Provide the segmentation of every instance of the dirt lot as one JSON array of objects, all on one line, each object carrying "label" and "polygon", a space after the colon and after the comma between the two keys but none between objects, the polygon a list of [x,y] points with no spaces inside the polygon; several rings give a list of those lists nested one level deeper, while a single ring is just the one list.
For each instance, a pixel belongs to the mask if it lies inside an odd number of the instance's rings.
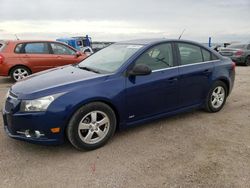
[{"label": "dirt lot", "polygon": [[[97,150],[89,152],[78,152],[68,144],[54,147],[40,146],[10,139],[4,132],[1,117],[0,142],[0,187],[113,187],[234,187],[250,187],[250,67],[237,67],[237,72],[234,90],[230,96],[224,109],[220,113],[210,114],[199,110],[164,119],[117,133],[107,145]],[[1,104],[8,87],[13,83],[7,78],[0,78],[0,96]]]}]

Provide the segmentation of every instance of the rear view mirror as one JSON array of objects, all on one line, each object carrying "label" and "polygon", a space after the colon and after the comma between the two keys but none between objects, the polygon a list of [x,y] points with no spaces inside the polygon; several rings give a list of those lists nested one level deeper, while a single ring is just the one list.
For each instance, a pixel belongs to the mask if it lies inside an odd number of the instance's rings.
[{"label": "rear view mirror", "polygon": [[139,65],[135,65],[131,71],[130,70],[128,74],[131,76],[138,76],[147,75],[151,74],[152,70],[147,66],[142,64],[137,64]]},{"label": "rear view mirror", "polygon": [[75,54],[76,57],[78,57],[82,55],[78,50]]}]

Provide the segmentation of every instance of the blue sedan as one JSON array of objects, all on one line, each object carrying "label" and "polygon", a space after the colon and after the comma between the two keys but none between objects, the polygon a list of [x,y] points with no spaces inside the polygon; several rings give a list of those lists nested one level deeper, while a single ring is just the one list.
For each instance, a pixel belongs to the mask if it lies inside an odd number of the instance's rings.
[{"label": "blue sedan", "polygon": [[182,40],[170,40],[160,39],[158,40],[138,40],[116,43],[92,55],[80,63],[53,69],[32,75],[28,78],[13,85],[7,94],[3,111],[4,127],[7,134],[13,138],[39,144],[59,144],[68,139],[75,148],[89,150],[103,146],[112,136],[116,130],[186,111],[196,108],[203,108],[209,112],[217,112],[221,110],[233,87],[235,74],[235,63],[204,46],[194,42]]}]

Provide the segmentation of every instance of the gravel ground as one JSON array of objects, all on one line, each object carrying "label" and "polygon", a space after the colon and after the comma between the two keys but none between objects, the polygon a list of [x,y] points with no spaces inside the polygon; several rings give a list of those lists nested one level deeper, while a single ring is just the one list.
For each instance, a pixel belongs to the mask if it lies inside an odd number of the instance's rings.
[{"label": "gravel ground", "polygon": [[[250,81],[250,67],[237,67],[237,71],[235,86],[223,110],[218,113],[210,114],[199,110],[164,119],[116,133],[112,140],[105,146],[97,150],[89,152],[80,152],[76,150],[67,143],[60,146],[40,146],[10,139],[4,132],[1,117],[0,142],[0,187],[82,187],[193,187],[250,187]],[[0,100],[2,104],[7,88],[13,83],[7,78],[0,78]]]}]

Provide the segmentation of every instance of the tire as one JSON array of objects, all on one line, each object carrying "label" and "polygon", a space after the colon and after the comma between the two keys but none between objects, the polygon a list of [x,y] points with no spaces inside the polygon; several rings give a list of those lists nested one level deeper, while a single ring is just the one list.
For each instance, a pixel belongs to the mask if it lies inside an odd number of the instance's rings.
[{"label": "tire", "polygon": [[246,66],[250,66],[250,56],[246,57],[245,67]]},{"label": "tire", "polygon": [[104,145],[113,135],[116,129],[116,125],[117,123],[115,114],[111,107],[103,103],[99,102],[94,102],[83,106],[75,112],[70,121],[66,130],[67,137],[70,142],[76,149],[81,150],[91,150],[96,149]]},{"label": "tire", "polygon": [[10,77],[11,75],[12,80],[16,82],[21,80],[25,78],[31,74],[31,72],[27,67],[23,66],[17,66],[13,68],[12,68],[10,72]]},{"label": "tire", "polygon": [[228,91],[227,87],[225,83],[221,81],[216,81],[212,86],[206,98],[205,106],[205,110],[212,113],[220,111],[223,107],[226,101],[227,97]]}]

